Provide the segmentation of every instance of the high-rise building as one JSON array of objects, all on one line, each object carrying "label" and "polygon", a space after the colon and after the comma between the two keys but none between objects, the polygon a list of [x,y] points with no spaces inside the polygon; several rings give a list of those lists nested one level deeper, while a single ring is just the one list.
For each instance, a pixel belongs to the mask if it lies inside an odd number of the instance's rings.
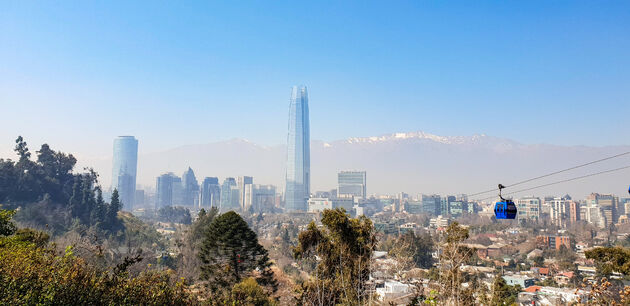
[{"label": "high-rise building", "polygon": [[338,173],[338,197],[353,197],[359,199],[366,199],[366,171],[342,171]]},{"label": "high-rise building", "polygon": [[569,220],[570,210],[571,209],[570,205],[572,201],[564,198],[557,197],[549,202],[551,206],[551,212],[550,216],[551,218],[551,222],[555,225],[559,227],[566,227]]},{"label": "high-rise building", "polygon": [[619,214],[618,213],[618,204],[619,200],[616,196],[594,193],[593,193],[588,196],[586,200],[588,207],[588,213],[591,213],[587,217],[587,221],[599,226],[601,228],[606,228],[618,221]]},{"label": "high-rise building", "polygon": [[244,212],[249,211],[252,205],[253,197],[253,177],[247,176],[242,176],[238,178],[237,182],[239,190],[239,197],[238,197],[240,209]]},{"label": "high-rise building", "polygon": [[199,185],[197,180],[192,169],[189,167],[182,176],[182,205],[192,207],[197,207],[199,198]]},{"label": "high-rise building", "polygon": [[[220,208],[220,212],[225,212],[231,210],[238,209],[238,189],[237,184],[235,178],[229,177],[224,179],[224,181],[221,187]],[[232,192],[236,189],[236,195]],[[236,205],[233,204],[236,203]]]},{"label": "high-rise building", "polygon": [[308,95],[306,87],[299,87],[293,86],[289,108],[288,134],[287,141],[287,156],[286,177],[285,200],[285,209],[289,212],[301,211],[303,212],[307,211],[307,202],[310,195],[310,143],[309,120]]},{"label": "high-rise building", "polygon": [[177,184],[179,182],[178,178],[172,173],[167,173],[160,176],[156,178],[156,209],[158,209],[169,206],[173,206],[173,198],[174,184]]},{"label": "high-rise building", "polygon": [[441,197],[440,208],[440,214],[444,216],[446,216],[452,213],[451,210],[451,203],[454,202],[455,202],[456,198],[455,196],[444,196],[446,197]]},{"label": "high-rise building", "polygon": [[524,197],[526,198],[517,199],[516,202],[518,213],[518,220],[529,220],[538,221],[540,217],[541,209],[541,202],[540,198],[536,197]]},{"label": "high-rise building", "polygon": [[173,174],[172,179],[172,205],[177,206],[183,205],[183,196],[184,192],[183,188],[182,179],[179,177]]},{"label": "high-rise building", "polygon": [[273,210],[275,206],[276,198],[276,186],[270,185],[254,185],[254,200],[253,202],[254,210],[258,212],[269,212]]},{"label": "high-rise building", "polygon": [[145,195],[144,190],[136,188],[134,199],[134,205],[135,207],[142,206],[145,204]]},{"label": "high-rise building", "polygon": [[206,177],[203,182],[201,187],[200,198],[200,208],[204,208],[207,209],[213,207],[219,208],[220,204],[220,196],[221,188],[217,177]]},{"label": "high-rise building", "polygon": [[133,209],[136,186],[138,141],[132,136],[120,136],[114,139],[113,150],[113,156],[112,179],[111,189],[117,189],[121,201],[123,206],[123,210],[131,211]]},{"label": "high-rise building", "polygon": [[424,213],[432,215],[439,215],[441,212],[441,199],[439,195],[424,195],[424,194],[419,197],[422,203],[422,209]]}]

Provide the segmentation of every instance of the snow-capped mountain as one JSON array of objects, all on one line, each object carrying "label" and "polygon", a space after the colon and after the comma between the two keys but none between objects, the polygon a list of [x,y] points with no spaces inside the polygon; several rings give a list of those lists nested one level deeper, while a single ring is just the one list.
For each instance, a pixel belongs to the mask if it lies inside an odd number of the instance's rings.
[{"label": "snow-capped mountain", "polygon": [[[562,146],[542,144],[522,144],[512,140],[483,135],[461,136],[440,136],[422,132],[409,132],[370,137],[359,137],[329,142],[313,141],[311,145],[312,190],[325,190],[335,188],[338,170],[367,170],[368,193],[395,193],[403,191],[411,194],[424,193],[452,194],[477,192],[493,188],[499,183],[507,184],[630,150],[630,146],[589,147],[585,146]],[[217,176],[221,181],[228,176],[252,175],[255,183],[283,186],[286,150],[284,145],[263,146],[239,138],[215,143],[184,146],[164,151],[139,156],[138,173],[138,184],[154,186],[156,177],[162,173],[171,171],[179,175],[190,165],[200,181],[206,176]],[[540,195],[563,195],[567,193],[580,197],[592,192],[614,193],[623,196],[630,181],[630,172],[628,170],[554,186],[526,193]],[[552,177],[521,187],[527,187],[630,164],[630,155]],[[111,160],[97,162],[94,167],[101,173],[104,185],[108,186]]]}]

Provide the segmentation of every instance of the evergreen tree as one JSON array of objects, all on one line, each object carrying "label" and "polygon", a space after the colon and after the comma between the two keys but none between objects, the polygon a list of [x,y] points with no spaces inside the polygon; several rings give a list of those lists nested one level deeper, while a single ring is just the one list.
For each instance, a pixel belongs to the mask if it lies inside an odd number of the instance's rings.
[{"label": "evergreen tree", "polygon": [[98,186],[94,189],[96,189],[96,199],[95,206],[91,213],[90,219],[91,219],[90,223],[100,228],[102,228],[105,217],[107,212],[107,208],[105,203],[103,199],[102,192],[101,188]]},{"label": "evergreen tree", "polygon": [[117,231],[119,226],[118,213],[121,207],[121,204],[119,198],[119,194],[116,188],[113,191],[111,200],[107,210],[106,219],[107,229],[113,232]]},{"label": "evergreen tree", "polygon": [[75,177],[74,182],[72,189],[72,194],[69,200],[68,209],[69,207],[71,217],[74,218],[78,218],[81,214],[81,201],[80,199],[81,195],[82,183],[80,177],[76,176],[78,177]]},{"label": "evergreen tree", "polygon": [[494,280],[492,288],[492,297],[489,305],[511,305],[516,302],[517,296],[520,291],[520,286],[514,287],[508,285],[504,279],[502,275],[497,275]]},{"label": "evergreen tree", "polygon": [[90,225],[91,214],[95,206],[95,202],[94,197],[95,199],[94,191],[92,187],[92,183],[88,177],[84,175],[83,180],[82,196],[81,200],[82,214],[80,218],[83,224]]},{"label": "evergreen tree", "polygon": [[[215,293],[221,290],[227,290],[247,277],[255,277],[259,284],[269,287],[275,291],[277,284],[273,276],[267,250],[259,244],[256,234],[250,229],[245,221],[236,213],[231,211],[216,217],[206,230],[199,255],[202,264],[201,269],[201,278],[208,281],[209,288]],[[256,269],[258,273],[253,273]]]}]

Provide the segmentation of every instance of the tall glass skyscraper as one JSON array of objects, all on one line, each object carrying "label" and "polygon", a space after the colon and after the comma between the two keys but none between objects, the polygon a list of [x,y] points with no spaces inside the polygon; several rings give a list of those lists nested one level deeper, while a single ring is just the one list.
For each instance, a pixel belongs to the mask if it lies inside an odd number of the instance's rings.
[{"label": "tall glass skyscraper", "polygon": [[123,210],[131,211],[133,207],[136,187],[137,158],[138,146],[138,141],[132,136],[120,136],[114,139],[113,154],[112,184],[111,186],[112,190],[117,188],[120,199],[123,205]]},{"label": "tall glass skyscraper", "polygon": [[308,97],[306,87],[301,87],[293,86],[292,91],[289,108],[288,134],[287,145],[287,158],[285,200],[285,208],[287,212],[302,211],[307,211],[307,202],[310,195],[310,142],[309,119]]}]

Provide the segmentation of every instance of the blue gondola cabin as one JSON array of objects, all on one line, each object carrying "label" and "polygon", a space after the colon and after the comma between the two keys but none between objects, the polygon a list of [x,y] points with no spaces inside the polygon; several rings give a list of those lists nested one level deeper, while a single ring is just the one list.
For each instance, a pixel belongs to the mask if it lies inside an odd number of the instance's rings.
[{"label": "blue gondola cabin", "polygon": [[513,201],[509,200],[505,200],[501,202],[496,202],[494,211],[495,213],[496,219],[515,219],[517,213],[517,209],[516,206]]}]

